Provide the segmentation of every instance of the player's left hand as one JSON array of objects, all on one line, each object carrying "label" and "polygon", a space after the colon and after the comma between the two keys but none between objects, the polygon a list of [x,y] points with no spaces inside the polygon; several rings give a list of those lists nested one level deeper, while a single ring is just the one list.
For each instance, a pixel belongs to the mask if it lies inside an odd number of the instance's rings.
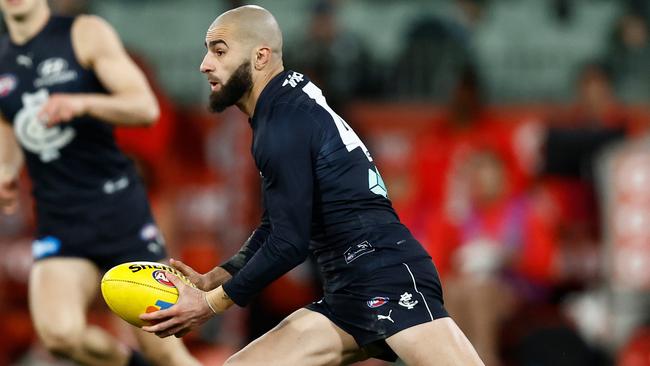
[{"label": "player's left hand", "polygon": [[48,127],[51,127],[61,123],[67,122],[86,113],[86,104],[84,96],[77,94],[68,94],[61,93],[51,95],[46,103],[42,108],[37,117]]},{"label": "player's left hand", "polygon": [[210,318],[216,314],[209,307],[205,298],[205,292],[189,286],[172,274],[166,272],[166,277],[175,285],[179,293],[179,297],[177,303],[170,308],[140,315],[140,319],[150,322],[155,325],[141,327],[143,330],[148,332],[153,333],[162,338],[174,335],[179,338],[183,336],[193,329],[199,326]]}]

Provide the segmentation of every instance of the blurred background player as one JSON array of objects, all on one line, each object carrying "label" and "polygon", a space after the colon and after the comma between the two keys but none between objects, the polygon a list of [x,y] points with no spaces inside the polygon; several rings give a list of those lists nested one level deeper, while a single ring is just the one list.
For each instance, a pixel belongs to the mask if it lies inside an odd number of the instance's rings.
[{"label": "blurred background player", "polygon": [[[64,17],[52,16],[46,0],[2,0],[0,4],[9,34],[0,41],[0,69],[2,88],[0,99],[0,203],[4,212],[10,213],[16,208],[17,182],[24,159],[31,177],[36,204],[37,238],[33,245],[34,262],[29,281],[30,309],[37,333],[48,350],[86,365],[147,365],[147,361],[99,328],[87,325],[86,312],[92,300],[96,298],[101,272],[117,264],[132,260],[163,260],[166,255],[164,243],[151,215],[145,192],[132,164],[118,149],[113,138],[113,125],[151,125],[158,117],[158,105],[142,73],[127,55],[118,37],[108,23],[94,16]],[[137,330],[136,336],[147,359],[157,365],[198,365],[179,340],[162,340]]]}]

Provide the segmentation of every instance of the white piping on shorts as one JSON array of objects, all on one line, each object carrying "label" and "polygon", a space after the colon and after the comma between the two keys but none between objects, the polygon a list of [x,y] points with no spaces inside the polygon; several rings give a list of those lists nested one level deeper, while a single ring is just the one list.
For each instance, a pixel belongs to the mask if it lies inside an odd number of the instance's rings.
[{"label": "white piping on shorts", "polygon": [[412,279],[415,291],[421,296],[427,310],[432,321],[434,320],[434,319],[428,305],[426,300],[424,296],[417,288],[417,287],[414,276],[411,271],[409,267],[406,263],[401,263],[405,266],[409,273]]}]

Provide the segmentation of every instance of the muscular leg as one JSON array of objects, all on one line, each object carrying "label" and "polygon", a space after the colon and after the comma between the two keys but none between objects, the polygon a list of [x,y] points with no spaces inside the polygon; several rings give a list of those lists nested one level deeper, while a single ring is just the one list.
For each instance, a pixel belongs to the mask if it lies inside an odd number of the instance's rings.
[{"label": "muscular leg", "polygon": [[162,339],[153,334],[145,332],[135,327],[131,327],[136,338],[140,346],[141,351],[150,362],[157,366],[199,366],[200,364],[188,351],[181,340],[173,337],[170,337]]},{"label": "muscular leg", "polygon": [[274,365],[278,366],[343,365],[368,358],[358,347],[353,337],[348,334],[335,325],[323,315],[306,309],[299,309],[286,318],[277,326],[245,347],[227,360],[224,365],[232,366]]},{"label": "muscular leg", "polygon": [[451,318],[447,317],[438,319],[403,330],[386,339],[387,343],[400,358],[409,366],[444,366],[461,365],[465,366],[476,365],[484,365],[473,346]]},{"label": "muscular leg", "polygon": [[90,261],[79,258],[50,258],[35,263],[30,274],[29,285],[29,295],[30,309],[36,330],[45,347],[52,353],[72,359],[84,365],[98,366],[109,365],[126,365],[130,352],[106,332],[97,327],[87,325],[86,314],[88,306],[97,294],[100,279],[98,270]]}]

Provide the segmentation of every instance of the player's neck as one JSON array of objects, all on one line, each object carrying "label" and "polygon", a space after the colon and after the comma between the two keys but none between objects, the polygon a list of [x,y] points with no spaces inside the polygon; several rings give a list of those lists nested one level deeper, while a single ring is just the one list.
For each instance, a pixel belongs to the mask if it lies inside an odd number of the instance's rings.
[{"label": "player's neck", "polygon": [[46,25],[50,17],[50,11],[48,7],[44,6],[42,7],[38,7],[32,12],[20,18],[6,17],[5,18],[10,37],[13,43],[21,45],[26,43],[37,35]]},{"label": "player's neck", "polygon": [[266,74],[262,75],[258,81],[254,82],[253,86],[248,96],[243,99],[241,103],[237,104],[240,110],[252,118],[258,101],[261,94],[264,89],[273,78],[284,70],[283,64],[280,63]]}]

